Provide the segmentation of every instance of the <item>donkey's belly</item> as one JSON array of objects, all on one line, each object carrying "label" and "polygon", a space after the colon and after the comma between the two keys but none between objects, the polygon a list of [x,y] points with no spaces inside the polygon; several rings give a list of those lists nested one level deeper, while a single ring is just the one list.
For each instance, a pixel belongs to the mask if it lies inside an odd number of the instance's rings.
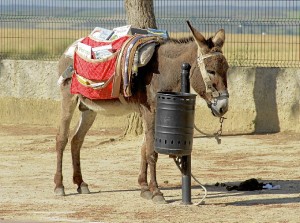
[{"label": "donkey's belly", "polygon": [[120,116],[128,114],[134,112],[138,111],[138,105],[133,103],[129,103],[123,104],[118,100],[101,100],[93,101],[95,100],[84,99],[80,98],[81,103],[82,103],[87,107],[92,110],[103,115],[108,116]]}]

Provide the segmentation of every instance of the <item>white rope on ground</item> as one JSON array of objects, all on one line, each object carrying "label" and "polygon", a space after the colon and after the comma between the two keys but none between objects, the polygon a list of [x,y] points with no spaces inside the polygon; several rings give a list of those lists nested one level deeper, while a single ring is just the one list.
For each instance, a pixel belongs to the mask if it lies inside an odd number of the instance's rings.
[{"label": "white rope on ground", "polygon": [[[224,117],[220,117],[220,128],[217,132],[213,134],[209,134],[202,131],[194,124],[194,128],[200,133],[208,137],[214,137],[217,141],[218,144],[221,144],[221,140],[219,137],[222,133],[223,122],[225,118]],[[193,204],[197,206],[205,204],[205,199],[207,195],[207,190],[204,185],[200,183],[201,182],[197,180],[195,176],[191,173],[191,177],[193,178],[195,182],[197,182],[204,191],[204,195],[202,199],[198,202]],[[181,172],[182,174],[182,170],[180,166],[180,161],[178,160],[182,158],[179,157],[173,157],[175,163],[178,168]]]},{"label": "white rope on ground", "polygon": [[194,174],[191,174],[192,178],[199,184],[204,191],[204,196],[203,197],[199,202],[194,204],[194,205],[199,206],[200,205],[204,205],[205,203],[205,199],[207,195],[207,191],[206,187],[197,180],[193,175]]},{"label": "white rope on ground", "polygon": [[[204,201],[207,195],[207,190],[204,185],[199,182],[201,181],[199,181],[195,178],[193,174],[191,174],[191,176],[201,187],[204,191],[204,195],[200,201],[196,203],[193,204],[196,206],[197,206],[205,204],[205,201]],[[182,174],[182,170],[180,166],[180,161],[177,160],[180,159],[179,157],[174,157],[173,158],[173,159],[176,165],[181,172]],[[175,158],[179,158],[177,159]]]}]

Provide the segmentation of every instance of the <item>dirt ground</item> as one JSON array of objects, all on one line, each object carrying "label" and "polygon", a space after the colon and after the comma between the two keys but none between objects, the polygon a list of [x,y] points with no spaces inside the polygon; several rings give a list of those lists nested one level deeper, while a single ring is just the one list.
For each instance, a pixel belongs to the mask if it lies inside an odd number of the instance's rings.
[{"label": "dirt ground", "polygon": [[[165,155],[160,155],[158,162],[158,181],[168,203],[163,205],[158,205],[150,201],[141,198],[137,179],[139,169],[141,136],[128,139],[116,140],[122,133],[122,129],[91,131],[87,137],[81,153],[83,177],[90,187],[91,194],[85,195],[77,194],[76,187],[72,182],[72,169],[70,153],[70,146],[67,147],[64,156],[64,183],[67,195],[63,197],[55,196],[53,191],[54,187],[53,177],[55,172],[56,163],[55,142],[55,128],[36,126],[18,126],[0,125],[0,223],[9,222],[173,222],[273,222],[300,222],[300,135],[286,133],[257,135],[244,135],[222,136],[222,142],[219,146],[214,139],[205,137],[195,134],[192,158],[192,174],[207,188],[208,192],[204,205],[181,205],[181,175],[172,159]],[[274,185],[280,185],[281,190],[236,191],[227,191],[225,187],[216,186],[216,182],[228,185],[236,185],[250,178],[255,178],[264,183],[270,182]],[[203,197],[204,193],[197,183],[192,180],[192,202],[196,203]]]}]

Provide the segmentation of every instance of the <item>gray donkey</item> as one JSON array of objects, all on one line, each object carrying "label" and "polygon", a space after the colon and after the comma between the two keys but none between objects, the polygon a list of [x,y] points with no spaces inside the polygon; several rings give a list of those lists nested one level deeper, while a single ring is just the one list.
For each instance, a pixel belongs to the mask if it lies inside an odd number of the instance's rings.
[{"label": "gray donkey", "polygon": [[[178,40],[172,39],[156,47],[153,57],[146,66],[139,68],[139,74],[132,81],[132,96],[126,99],[127,103],[122,103],[118,100],[91,100],[80,95],[74,95],[70,93],[70,88],[71,80],[66,80],[61,86],[62,101],[61,102],[61,120],[56,139],[57,167],[54,179],[55,185],[55,193],[58,195],[65,195],[63,183],[62,164],[63,152],[68,141],[70,123],[74,111],[77,106],[81,113],[80,119],[76,130],[71,140],[71,149],[73,165],[73,183],[78,185],[77,193],[89,193],[88,184],[84,182],[81,171],[80,162],[80,149],[83,143],[85,136],[95,120],[97,112],[107,112],[111,113],[117,110],[119,115],[121,107],[126,114],[135,111],[139,112],[144,122],[144,140],[141,149],[141,157],[140,170],[138,178],[138,182],[141,187],[141,197],[152,200],[158,203],[165,203],[165,199],[158,186],[156,175],[156,164],[158,155],[154,150],[154,130],[156,103],[156,93],[160,91],[168,92],[176,92],[180,91],[181,76],[181,66],[183,62],[191,64],[190,77],[190,82],[191,86],[197,94],[206,101],[214,116],[222,117],[227,111],[228,107],[227,76],[228,64],[222,52],[222,48],[225,41],[225,33],[222,28],[213,36],[207,39],[187,21],[192,34],[191,38]],[[62,56],[59,62],[59,74],[63,72],[73,63],[72,59]],[[150,178],[149,184],[147,178],[147,170],[149,166]],[[120,106],[120,110],[115,108]]]}]

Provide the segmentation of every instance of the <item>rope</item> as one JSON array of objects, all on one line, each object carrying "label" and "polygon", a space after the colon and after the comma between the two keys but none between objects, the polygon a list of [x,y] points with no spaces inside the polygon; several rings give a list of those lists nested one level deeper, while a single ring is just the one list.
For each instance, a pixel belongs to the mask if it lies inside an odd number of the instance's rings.
[{"label": "rope", "polygon": [[206,133],[202,131],[198,128],[197,127],[194,123],[194,128],[201,134],[207,136],[205,137],[213,138],[213,136],[216,140],[218,144],[221,144],[221,139],[219,138],[220,134],[219,136],[218,132],[213,134]]},{"label": "rope", "polygon": [[198,128],[197,127],[194,123],[194,127],[199,133],[208,137],[213,137],[216,135],[214,134],[210,134],[202,131]]},{"label": "rope", "polygon": [[226,118],[224,117],[220,117],[219,121],[220,123],[220,128],[216,133],[212,134],[206,133],[202,131],[194,124],[194,128],[200,133],[208,137],[214,137],[219,145],[220,143],[221,145],[221,141],[220,137],[222,133],[222,131],[223,123]]},{"label": "rope", "polygon": [[201,186],[204,191],[204,195],[202,199],[197,203],[196,203],[193,205],[199,206],[200,205],[204,205],[205,203],[205,201],[204,201],[207,195],[207,188],[206,190],[205,186],[202,185],[193,175],[194,174],[191,174],[192,178]]},{"label": "rope", "polygon": [[[221,144],[221,140],[219,137],[221,136],[222,132],[222,130],[224,119],[227,119],[224,117],[220,117],[219,121],[220,123],[220,128],[217,132],[213,134],[209,134],[202,131],[194,124],[194,128],[200,133],[208,137],[213,137],[217,140],[218,144]],[[204,185],[200,183],[192,173],[191,172],[191,177],[193,178],[195,182],[197,182],[204,191],[204,195],[202,199],[197,203],[195,203],[193,204],[197,206],[205,204],[205,199],[207,195],[207,190]],[[180,167],[181,162],[181,158],[179,157],[173,157],[173,159],[176,165],[183,175],[183,172],[181,166]]]},{"label": "rope", "polygon": [[[204,195],[202,199],[197,203],[194,203],[195,206],[197,206],[205,204],[205,201],[204,201],[207,195],[207,190],[204,185],[199,182],[201,181],[199,181],[195,178],[193,174],[191,174],[191,176],[201,187],[204,191]],[[173,157],[173,159],[176,165],[181,172],[181,173],[183,172],[181,167],[180,164],[182,162],[178,161],[182,159],[179,157]]]}]

